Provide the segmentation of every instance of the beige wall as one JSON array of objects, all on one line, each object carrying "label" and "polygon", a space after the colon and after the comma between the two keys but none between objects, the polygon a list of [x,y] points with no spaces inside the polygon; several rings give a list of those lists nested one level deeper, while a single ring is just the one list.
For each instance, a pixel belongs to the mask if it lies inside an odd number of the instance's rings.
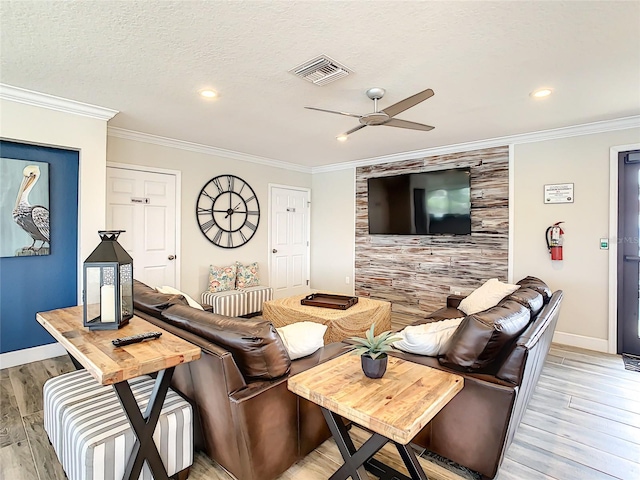
[{"label": "beige wall", "polygon": [[79,151],[79,187],[78,302],[81,303],[82,285],[82,264],[99,242],[98,231],[105,228],[106,148],[107,121],[6,100],[0,100],[0,138],[32,144],[37,144]]},{"label": "beige wall", "polygon": [[[625,130],[517,145],[514,151],[514,247],[513,262],[514,281],[526,275],[534,275],[543,279],[554,289],[562,289],[565,295],[557,330],[556,340],[590,347],[605,351],[608,334],[608,251],[599,249],[599,238],[608,237],[609,219],[609,151],[611,147],[640,142],[640,129]],[[545,229],[556,221],[564,221],[565,237],[564,262],[552,262],[549,258],[544,237]],[[575,202],[570,204],[550,205],[543,204],[543,185],[556,183],[574,183]]]},{"label": "beige wall", "polygon": [[[355,206],[355,169],[351,168],[346,170],[314,174],[312,180],[311,227],[311,288],[314,289],[344,294],[353,295],[354,289]],[[349,277],[349,284],[346,283],[346,277]]]},{"label": "beige wall", "polygon": [[[514,189],[513,208],[513,281],[530,274],[542,278],[554,289],[562,289],[565,295],[555,341],[603,351],[607,351],[609,286],[608,275],[608,251],[599,249],[599,238],[608,237],[609,221],[609,151],[611,147],[640,142],[640,128],[515,145],[513,168]],[[316,289],[332,288],[347,293],[351,292],[340,284],[348,273],[353,276],[354,261],[350,237],[355,233],[352,221],[355,203],[353,168],[313,175],[312,230],[312,286]],[[565,221],[565,260],[560,263],[550,261],[543,235],[547,227],[557,221]],[[555,183],[575,183],[575,201],[571,204],[546,206],[543,202],[543,185]]]},{"label": "beige wall", "polygon": [[[181,189],[182,193],[181,216],[181,277],[180,286],[181,290],[197,299],[206,288],[208,277],[208,269],[211,264],[222,266],[238,261],[245,262],[259,262],[260,274],[265,284],[269,283],[268,221],[269,217],[268,184],[275,184],[311,188],[311,175],[309,174],[180,149],[110,136],[108,136],[107,157],[108,162],[131,164],[181,171]],[[202,234],[196,221],[195,208],[197,197],[204,184],[215,176],[228,173],[235,175],[248,182],[254,190],[260,203],[261,216],[259,226],[255,235],[248,243],[241,247],[233,249],[223,249],[212,244]]]}]

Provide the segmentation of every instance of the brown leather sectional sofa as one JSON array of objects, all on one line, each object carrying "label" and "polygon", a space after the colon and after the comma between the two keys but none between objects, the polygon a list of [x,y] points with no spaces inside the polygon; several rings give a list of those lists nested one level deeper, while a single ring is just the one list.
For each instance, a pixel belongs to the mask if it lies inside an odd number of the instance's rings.
[{"label": "brown leather sectional sofa", "polygon": [[351,347],[341,343],[327,345],[309,356],[291,362],[280,338],[269,321],[257,319],[238,319],[201,311],[188,306],[183,296],[161,294],[137,280],[134,285],[134,306],[136,315],[201,347],[202,355],[199,360],[176,367],[171,386],[192,402],[196,413],[195,447],[204,451],[238,480],[269,480],[276,477],[331,436],[318,406],[298,397],[287,389],[287,378],[343,353]]},{"label": "brown leather sectional sofa", "polygon": [[413,442],[489,478],[495,477],[520,422],[537,382],[550,346],[557,321],[563,292],[559,290],[553,293],[545,283],[535,277],[528,277],[518,282],[520,289],[505,298],[495,307],[466,317],[457,307],[464,296],[449,296],[446,307],[413,324],[418,324],[450,318],[465,317],[453,337],[446,355],[440,358],[422,356],[396,351],[392,355],[435,368],[460,374],[464,377],[464,387],[415,438]]},{"label": "brown leather sectional sofa", "polygon": [[[288,377],[346,352],[350,347],[342,343],[329,344],[309,357],[291,361],[272,325],[264,320],[230,318],[190,308],[182,296],[161,294],[137,281],[134,287],[134,302],[137,315],[201,347],[203,352],[201,359],[176,368],[172,386],[193,402],[197,414],[196,447],[202,450],[239,480],[271,480],[314,449],[330,436],[319,407],[289,392],[286,385]],[[454,335],[448,354],[440,359],[396,351],[393,355],[436,368],[461,373],[465,379],[465,387],[416,438],[414,442],[490,478],[495,476],[533,392],[552,339],[562,297],[562,291],[552,293],[540,279],[528,277],[520,282],[521,288],[493,308],[465,318]],[[418,323],[465,316],[456,308],[463,297],[451,296],[445,306]]]}]

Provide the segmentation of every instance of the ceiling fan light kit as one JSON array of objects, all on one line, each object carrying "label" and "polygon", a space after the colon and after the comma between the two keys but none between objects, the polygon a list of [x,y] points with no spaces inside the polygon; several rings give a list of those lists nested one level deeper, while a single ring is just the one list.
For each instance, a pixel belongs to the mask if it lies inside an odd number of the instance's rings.
[{"label": "ceiling fan light kit", "polygon": [[329,113],[358,118],[359,125],[346,132],[336,137],[339,141],[344,141],[351,134],[367,126],[389,126],[414,130],[427,131],[434,130],[433,126],[423,124],[394,118],[398,114],[432,97],[434,93],[432,89],[427,89],[392,105],[382,110],[378,111],[378,102],[384,95],[386,91],[383,88],[375,87],[367,90],[366,95],[374,101],[374,112],[362,115],[345,112],[329,110],[307,106],[303,108]]}]

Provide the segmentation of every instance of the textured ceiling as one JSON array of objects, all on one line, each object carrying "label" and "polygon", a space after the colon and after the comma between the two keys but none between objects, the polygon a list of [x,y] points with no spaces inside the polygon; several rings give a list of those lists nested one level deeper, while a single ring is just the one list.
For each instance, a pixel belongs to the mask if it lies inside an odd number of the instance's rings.
[{"label": "textured ceiling", "polygon": [[[347,1],[96,1],[0,1],[0,79],[1,83],[119,110],[108,125],[308,166],[319,166],[427,148],[612,119],[640,114],[640,2],[601,1],[503,2]],[[373,111],[373,102],[364,95],[367,88],[375,86],[388,90],[379,107],[383,108],[429,87],[436,95],[397,117],[436,126],[434,131],[424,132],[385,127],[367,127],[353,134],[346,143],[338,143],[334,136],[357,125],[357,119],[302,109],[304,105],[363,114]],[[356,73],[321,88],[288,74],[289,69],[319,54],[328,54]],[[544,100],[533,100],[528,93],[541,86],[551,86],[555,94]],[[221,97],[211,102],[196,95],[202,87],[216,88]]]}]

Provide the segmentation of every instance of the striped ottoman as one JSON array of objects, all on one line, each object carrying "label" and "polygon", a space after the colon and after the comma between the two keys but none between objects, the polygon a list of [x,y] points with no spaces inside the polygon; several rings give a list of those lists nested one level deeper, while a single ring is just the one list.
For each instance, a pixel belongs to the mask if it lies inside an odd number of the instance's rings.
[{"label": "striped ottoman", "polygon": [[[135,437],[113,387],[109,385],[101,385],[84,369],[49,379],[44,386],[44,427],[69,480],[88,480],[92,479],[119,480],[123,477],[125,467],[135,442]],[[153,437],[168,475],[171,476],[191,466],[193,459],[193,433],[191,405],[169,388]],[[148,376],[142,376],[128,381],[139,407],[144,412],[156,381]],[[146,461],[139,479],[152,480],[152,475]]]},{"label": "striped ottoman", "polygon": [[241,289],[246,295],[247,314],[257,313],[262,311],[263,302],[272,300],[273,294],[272,287],[256,286]]},{"label": "striped ottoman", "polygon": [[246,307],[246,295],[244,292],[237,290],[227,290],[229,291],[215,292],[215,293],[207,291],[201,294],[202,303],[212,305],[214,313],[226,316],[236,317],[248,314]]}]

